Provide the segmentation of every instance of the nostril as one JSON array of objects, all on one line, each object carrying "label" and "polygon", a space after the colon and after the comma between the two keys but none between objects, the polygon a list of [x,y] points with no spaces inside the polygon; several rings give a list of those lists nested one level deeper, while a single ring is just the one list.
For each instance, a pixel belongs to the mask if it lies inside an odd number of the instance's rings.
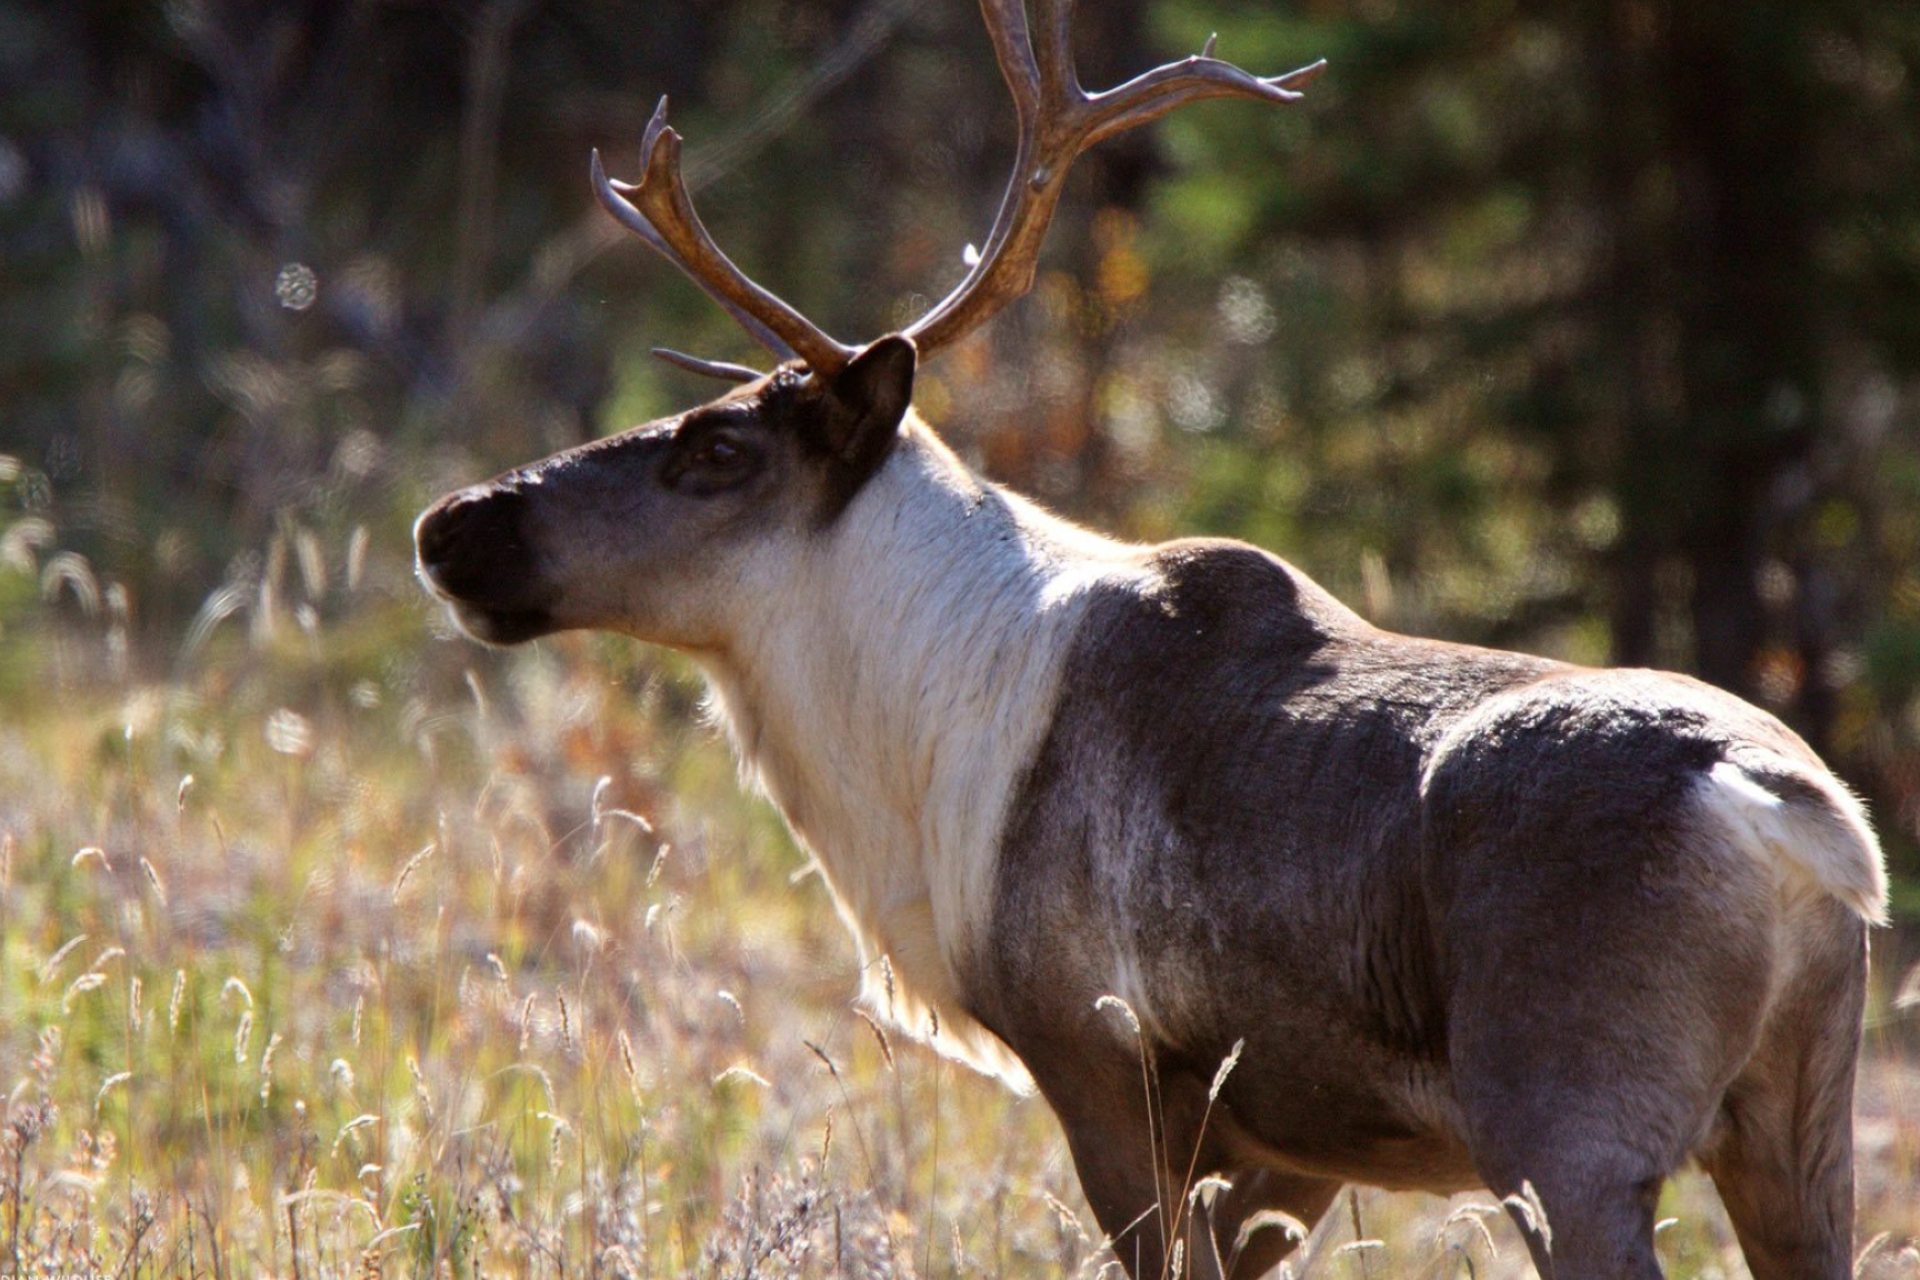
[{"label": "nostril", "polygon": [[469,523],[470,505],[449,503],[436,504],[424,513],[416,523],[414,532],[417,557],[422,567],[432,569],[444,565],[455,555],[461,539],[462,528]]},{"label": "nostril", "polygon": [[456,495],[427,510],[416,522],[415,531],[416,550],[421,563],[431,566],[445,561],[460,542],[462,530],[471,523],[477,502],[462,495]]}]

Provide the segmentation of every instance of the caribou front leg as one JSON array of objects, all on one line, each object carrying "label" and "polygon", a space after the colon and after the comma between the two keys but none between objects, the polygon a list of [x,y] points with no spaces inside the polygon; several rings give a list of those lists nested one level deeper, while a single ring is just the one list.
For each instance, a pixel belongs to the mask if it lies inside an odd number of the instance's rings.
[{"label": "caribou front leg", "polygon": [[[1231,1142],[1231,1122],[1209,1103],[1207,1081],[1184,1071],[1146,1071],[1139,1058],[1115,1056],[1092,1063],[1080,1058],[1049,1072],[1042,1063],[1034,1075],[1063,1124],[1082,1188],[1114,1253],[1133,1280],[1162,1280],[1179,1254],[1179,1275],[1201,1280],[1251,1280],[1275,1266],[1298,1243],[1277,1227],[1255,1232],[1243,1250],[1236,1247],[1242,1226],[1260,1210],[1280,1210],[1310,1228],[1334,1199],[1340,1182],[1256,1168],[1241,1170]],[[1210,1198],[1194,1194],[1202,1178],[1223,1172],[1231,1186]]]},{"label": "caribou front leg", "polygon": [[1253,1169],[1232,1178],[1232,1188],[1222,1193],[1214,1202],[1208,1214],[1215,1249],[1229,1280],[1251,1280],[1265,1275],[1296,1250],[1302,1241],[1277,1225],[1262,1226],[1250,1235],[1244,1247],[1239,1247],[1240,1232],[1257,1213],[1276,1210],[1289,1215],[1310,1231],[1334,1200],[1343,1184],[1336,1180],[1294,1174],[1268,1169]]}]

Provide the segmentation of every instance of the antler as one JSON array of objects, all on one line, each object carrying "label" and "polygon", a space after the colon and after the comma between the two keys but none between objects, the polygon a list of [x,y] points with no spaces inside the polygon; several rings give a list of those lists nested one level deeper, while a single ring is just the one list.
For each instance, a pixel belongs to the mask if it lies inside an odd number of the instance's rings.
[{"label": "antler", "polygon": [[[1260,78],[1215,57],[1212,36],[1199,55],[1160,66],[1106,92],[1088,93],[1080,85],[1070,49],[1073,0],[981,0],[981,7],[1002,73],[1015,102],[1020,132],[1014,166],[983,252],[972,258],[967,275],[951,293],[905,331],[924,356],[968,333],[1032,287],[1040,248],[1074,158],[1103,139],[1156,119],[1188,102],[1217,97],[1243,97],[1283,103],[1300,100],[1298,90],[1325,70],[1324,59],[1276,77]],[[797,357],[827,377],[839,373],[856,353],[749,278],[715,245],[693,208],[680,172],[681,136],[666,124],[667,99],[661,99],[640,144],[644,175],[636,186],[608,178],[595,149],[591,176],[600,202],[615,218],[676,265],[781,360]],[[750,369],[661,352],[680,367],[736,380],[756,375]]]},{"label": "antler", "polygon": [[615,218],[675,264],[731,314],[753,337],[782,360],[797,356],[826,376],[838,373],[852,357],[854,350],[834,339],[785,302],[747,277],[716,245],[695,212],[680,172],[681,136],[666,124],[667,99],[663,96],[645,131],[640,149],[644,168],[641,183],[634,185],[607,178],[596,148],[591,161],[593,185],[601,203]]},{"label": "antler", "polygon": [[1297,89],[1316,78],[1327,66],[1323,59],[1280,76],[1263,79],[1213,57],[1215,39],[1211,36],[1199,55],[1155,68],[1111,90],[1090,94],[1080,87],[1070,48],[1073,0],[1033,0],[1034,25],[1029,28],[1027,0],[980,0],[999,65],[1015,103],[1020,133],[1013,169],[985,246],[958,287],[906,331],[924,356],[966,334],[1032,287],[1040,248],[1074,158],[1103,139],[1154,120],[1185,103],[1215,97],[1244,97],[1284,103],[1301,99]]}]

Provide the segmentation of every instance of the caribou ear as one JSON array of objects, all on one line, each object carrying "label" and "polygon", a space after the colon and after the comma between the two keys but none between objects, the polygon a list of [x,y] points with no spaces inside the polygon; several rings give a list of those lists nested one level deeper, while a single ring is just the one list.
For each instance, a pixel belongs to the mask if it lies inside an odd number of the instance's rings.
[{"label": "caribou ear", "polygon": [[830,384],[823,433],[829,452],[861,481],[885,459],[910,403],[918,354],[911,339],[898,334],[880,338],[857,352]]}]

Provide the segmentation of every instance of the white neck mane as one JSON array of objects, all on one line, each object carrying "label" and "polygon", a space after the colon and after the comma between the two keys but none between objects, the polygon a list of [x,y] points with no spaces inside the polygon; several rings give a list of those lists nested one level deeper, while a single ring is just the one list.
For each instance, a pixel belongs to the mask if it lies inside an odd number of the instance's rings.
[{"label": "white neck mane", "polygon": [[[937,1049],[1019,1085],[1025,1073],[1002,1044],[964,1012],[960,977],[990,918],[1000,831],[1016,784],[1052,720],[1061,670],[1090,588],[1103,580],[1142,575],[1132,549],[1082,530],[978,479],[911,415],[899,446],[831,528],[778,570],[779,581],[748,584],[738,646],[705,662],[746,776],[768,794],[818,863],[862,951],[864,1000],[904,1029],[923,1038],[938,1015]],[[879,957],[891,963],[891,988]]]}]

